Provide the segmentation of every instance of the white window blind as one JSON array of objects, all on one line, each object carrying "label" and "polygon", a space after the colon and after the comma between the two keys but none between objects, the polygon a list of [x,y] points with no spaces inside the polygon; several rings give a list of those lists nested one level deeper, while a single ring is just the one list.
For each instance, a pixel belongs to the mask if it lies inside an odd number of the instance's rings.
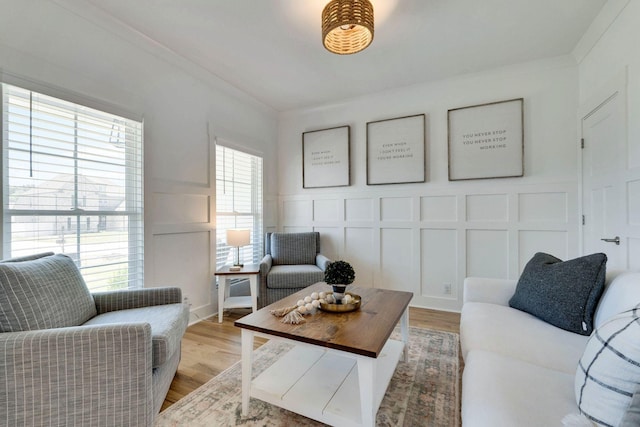
[{"label": "white window blind", "polygon": [[3,258],[21,256],[47,251],[67,254],[76,262],[90,290],[143,287],[143,193],[142,123],[120,117],[9,85],[2,85]]},{"label": "white window blind", "polygon": [[240,248],[240,263],[259,263],[262,255],[262,158],[220,145],[216,145],[216,236],[217,240],[216,263],[217,268],[234,263],[237,250],[226,245],[226,230],[238,228],[251,230],[251,245]]}]

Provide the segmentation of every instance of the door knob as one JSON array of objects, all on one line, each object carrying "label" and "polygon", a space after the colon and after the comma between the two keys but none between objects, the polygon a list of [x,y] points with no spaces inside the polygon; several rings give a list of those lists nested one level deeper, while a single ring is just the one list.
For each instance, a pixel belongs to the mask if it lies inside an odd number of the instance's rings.
[{"label": "door knob", "polygon": [[611,243],[615,243],[616,245],[620,245],[620,240],[619,236],[614,237],[616,238],[602,238],[601,240],[605,242]]}]

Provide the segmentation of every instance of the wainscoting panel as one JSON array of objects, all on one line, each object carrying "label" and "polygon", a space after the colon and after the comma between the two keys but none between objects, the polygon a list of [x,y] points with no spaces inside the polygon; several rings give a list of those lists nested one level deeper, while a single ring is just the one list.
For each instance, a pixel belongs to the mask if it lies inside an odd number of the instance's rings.
[{"label": "wainscoting panel", "polygon": [[518,195],[518,205],[519,219],[524,222],[531,221],[544,222],[553,221],[566,223],[568,220],[568,198],[566,193],[522,193]]},{"label": "wainscoting panel", "polygon": [[494,222],[503,222],[508,220],[508,196],[505,194],[494,194],[490,195],[470,195],[466,197],[466,205],[467,221]]},{"label": "wainscoting panel", "polygon": [[421,221],[433,221],[442,222],[449,221],[454,222],[458,220],[457,203],[457,196],[426,196],[420,198],[421,208],[421,212],[420,217]]},{"label": "wainscoting panel", "polygon": [[386,197],[380,199],[380,219],[383,221],[413,221],[413,199],[408,197]]},{"label": "wainscoting panel", "polygon": [[309,200],[290,200],[282,202],[283,217],[286,224],[305,224],[312,216],[312,207],[313,201]]},{"label": "wainscoting panel", "polygon": [[[523,267],[535,252],[544,251],[565,259],[578,256],[578,230],[577,215],[570,216],[567,212],[578,212],[576,184],[562,182],[522,185],[500,185],[478,181],[463,185],[433,186],[429,184],[378,188],[306,191],[302,194],[280,196],[280,230],[290,232],[317,230],[321,233],[323,252],[332,257],[346,260],[352,264],[356,272],[356,285],[414,292],[413,306],[458,311],[462,305],[464,277],[477,276],[517,279]],[[640,243],[635,243],[635,251],[640,257]]]},{"label": "wainscoting panel", "polygon": [[413,241],[415,235],[411,229],[383,228],[380,231],[380,262],[381,274],[378,280],[375,281],[376,288],[395,290],[417,291],[417,285],[412,273],[412,267],[416,265],[413,261],[415,258],[413,251]]},{"label": "wainscoting panel", "polygon": [[314,231],[320,232],[321,249],[321,253],[331,260],[336,260],[340,258],[343,245],[343,231],[342,227],[314,227]]},{"label": "wainscoting panel", "polygon": [[209,208],[210,203],[209,196],[204,194],[184,194],[154,193],[152,209],[156,219],[155,224],[204,224],[209,222],[210,215]]},{"label": "wainscoting panel", "polygon": [[538,252],[544,252],[566,261],[569,257],[568,252],[568,233],[565,231],[520,230],[519,233],[519,247],[518,251],[519,255],[519,270],[521,271],[534,254]]},{"label": "wainscoting panel", "polygon": [[346,221],[373,221],[374,217],[374,203],[373,199],[369,198],[361,198],[359,199],[345,199],[345,217]]},{"label": "wainscoting panel", "polygon": [[310,227],[300,226],[286,226],[282,228],[284,232],[289,233],[308,232],[313,231],[313,227],[309,226]]},{"label": "wainscoting panel", "polygon": [[[341,220],[341,210],[339,205],[338,200],[332,199],[325,200],[313,200],[313,217],[314,221],[334,221]],[[342,204],[342,200],[340,200],[340,204]]]},{"label": "wainscoting panel", "polygon": [[457,246],[458,236],[457,230],[451,229],[421,229],[421,295],[428,297],[457,299],[457,294],[458,250]]},{"label": "wainscoting panel", "polygon": [[375,247],[374,230],[371,228],[366,228],[346,227],[344,237],[344,250],[341,257],[352,265],[356,274],[354,284],[365,287],[374,287],[374,275],[378,270],[378,258]]},{"label": "wainscoting panel", "polygon": [[190,300],[211,303],[211,289],[201,284],[211,283],[212,279],[209,274],[211,264],[214,258],[211,253],[210,238],[210,231],[168,234],[157,234],[153,236],[154,263],[153,264],[155,281],[154,286],[178,286],[183,290],[183,295],[188,296]]},{"label": "wainscoting panel", "polygon": [[473,276],[503,278],[505,279],[509,277],[508,270],[508,254],[509,250],[508,245],[508,234],[506,230],[473,230],[467,230],[466,244],[467,250],[467,276]]}]

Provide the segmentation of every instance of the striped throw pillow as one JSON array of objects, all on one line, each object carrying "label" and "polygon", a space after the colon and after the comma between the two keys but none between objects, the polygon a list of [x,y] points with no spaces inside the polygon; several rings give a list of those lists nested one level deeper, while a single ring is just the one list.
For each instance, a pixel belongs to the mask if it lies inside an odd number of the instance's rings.
[{"label": "striped throw pillow", "polygon": [[577,368],[575,383],[575,392],[578,406],[583,414],[599,426],[640,426],[640,304],[633,309],[614,316],[593,332],[588,341],[585,350]]}]

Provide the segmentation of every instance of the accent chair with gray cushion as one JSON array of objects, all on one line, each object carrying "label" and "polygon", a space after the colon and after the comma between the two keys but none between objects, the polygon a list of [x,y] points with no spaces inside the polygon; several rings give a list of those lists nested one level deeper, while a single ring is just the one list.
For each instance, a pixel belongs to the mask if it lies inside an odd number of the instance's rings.
[{"label": "accent chair with gray cushion", "polygon": [[265,255],[260,265],[260,280],[259,306],[263,307],[305,288],[310,285],[324,280],[324,272],[330,260],[320,253],[320,236],[318,232],[305,232],[301,233],[265,233]]},{"label": "accent chair with gray cushion", "polygon": [[181,301],[181,290],[177,288],[153,288],[90,293],[77,267],[69,257],[61,254],[46,253],[32,256],[0,261],[0,391],[0,424],[15,426],[73,425],[92,426],[151,426],[162,405],[180,360],[181,340],[188,324],[188,309]]}]

